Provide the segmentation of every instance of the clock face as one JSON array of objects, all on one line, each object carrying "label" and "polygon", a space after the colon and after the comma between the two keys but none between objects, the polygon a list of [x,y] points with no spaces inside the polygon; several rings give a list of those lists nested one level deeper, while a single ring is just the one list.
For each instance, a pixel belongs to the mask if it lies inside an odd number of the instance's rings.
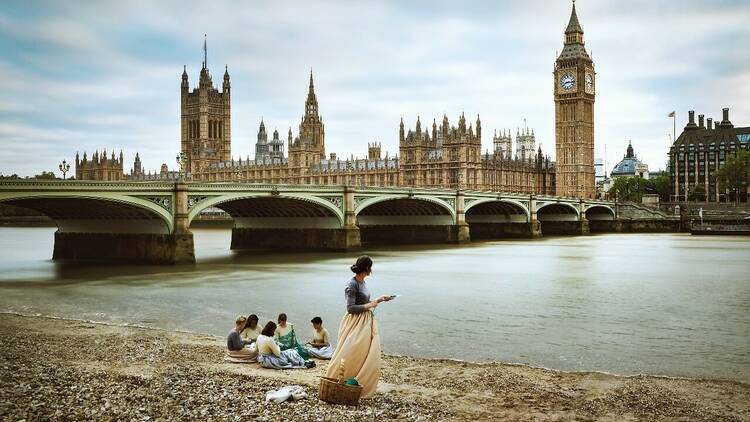
[{"label": "clock face", "polygon": [[594,91],[593,90],[593,79],[591,75],[592,74],[586,74],[585,78],[586,90],[590,92]]},{"label": "clock face", "polygon": [[576,81],[575,76],[571,73],[564,73],[560,79],[560,87],[565,91],[569,91],[573,89],[575,85]]}]

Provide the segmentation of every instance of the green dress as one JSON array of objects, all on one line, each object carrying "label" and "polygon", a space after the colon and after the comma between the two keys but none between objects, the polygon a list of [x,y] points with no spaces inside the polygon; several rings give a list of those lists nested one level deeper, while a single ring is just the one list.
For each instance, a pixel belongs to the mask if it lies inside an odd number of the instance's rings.
[{"label": "green dress", "polygon": [[290,331],[286,334],[278,337],[277,340],[281,350],[294,349],[298,352],[301,357],[306,360],[309,359],[309,355],[304,346],[300,344],[297,340],[294,330],[292,325]]}]

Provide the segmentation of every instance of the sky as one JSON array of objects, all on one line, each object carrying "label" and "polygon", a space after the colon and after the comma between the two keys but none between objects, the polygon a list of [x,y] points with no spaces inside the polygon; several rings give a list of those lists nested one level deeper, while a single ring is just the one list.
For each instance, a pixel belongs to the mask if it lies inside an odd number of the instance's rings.
[{"label": "sky", "polygon": [[[325,123],[327,152],[336,152],[339,157],[366,156],[368,142],[381,141],[384,153],[397,154],[399,118],[411,128],[419,115],[424,125],[447,114],[453,125],[463,111],[471,122],[481,115],[483,149],[492,149],[492,131],[532,127],[544,152],[554,158],[553,66],[570,16],[570,0],[486,1],[220,1],[202,2],[180,1],[2,1],[0,7],[0,173],[26,176],[56,169],[61,160],[73,161],[77,152],[124,150],[127,171],[138,151],[147,170],[157,170],[162,162],[173,168],[179,151],[180,81],[183,65],[187,66],[191,87],[197,83],[207,33],[208,63],[215,84],[220,85],[225,64],[229,69],[232,87],[232,152],[235,157],[252,155],[260,119],[284,135],[291,126],[296,136],[307,92],[310,68],[314,73],[319,109]],[[623,157],[630,139],[639,158],[653,170],[664,167],[673,121],[666,115],[675,109],[678,136],[691,109],[720,121],[722,107],[728,107],[735,126],[750,126],[750,1],[644,0],[577,0],[576,7],[588,53],[593,56],[596,74],[595,133],[596,157],[606,157],[609,170]]]}]

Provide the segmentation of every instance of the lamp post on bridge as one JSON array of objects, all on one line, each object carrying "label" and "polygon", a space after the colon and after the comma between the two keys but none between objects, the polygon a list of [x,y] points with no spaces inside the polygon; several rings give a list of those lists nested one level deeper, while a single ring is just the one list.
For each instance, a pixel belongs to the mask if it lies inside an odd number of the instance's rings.
[{"label": "lamp post on bridge", "polygon": [[178,180],[183,182],[184,178],[184,167],[186,166],[187,162],[187,158],[185,153],[183,152],[179,152],[181,153],[176,156],[176,161],[179,167],[178,174]]},{"label": "lamp post on bridge", "polygon": [[66,175],[67,173],[70,169],[70,164],[65,161],[67,160],[63,160],[59,165],[58,167],[59,169],[63,174],[63,180],[66,180]]}]

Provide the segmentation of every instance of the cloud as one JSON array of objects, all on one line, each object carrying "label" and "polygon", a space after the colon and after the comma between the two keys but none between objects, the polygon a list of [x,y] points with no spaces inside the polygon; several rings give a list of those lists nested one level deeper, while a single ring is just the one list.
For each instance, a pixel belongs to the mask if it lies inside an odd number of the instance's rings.
[{"label": "cloud", "polygon": [[[425,124],[447,113],[453,124],[463,110],[471,122],[480,113],[484,129],[483,148],[491,148],[491,131],[520,127],[526,119],[546,153],[554,155],[553,65],[570,12],[570,3],[537,0],[526,2],[497,1],[451,2],[387,2],[299,1],[258,3],[214,2],[36,2],[8,4],[0,13],[0,139],[6,151],[0,157],[0,172],[34,175],[83,150],[123,148],[129,166],[138,150],[148,168],[155,169],[163,162],[172,163],[179,148],[179,82],[183,63],[188,67],[191,84],[196,84],[202,56],[203,33],[208,34],[208,62],[217,84],[227,63],[232,79],[233,155],[253,155],[255,138],[261,116],[284,135],[290,126],[296,134],[306,95],[309,69],[313,67],[318,98],[326,127],[327,150],[340,156],[365,155],[367,141],[380,140],[384,149],[396,154],[399,118],[412,127],[418,114]],[[663,167],[671,121],[665,115],[676,108],[680,127],[689,109],[717,117],[722,107],[731,107],[733,122],[745,126],[750,118],[750,57],[744,46],[750,44],[749,3],[725,1],[706,7],[699,1],[609,1],[577,3],[588,50],[593,53],[597,74],[595,137],[598,156],[603,156],[605,143],[610,167],[616,163],[631,138],[637,154],[653,168]]]}]

